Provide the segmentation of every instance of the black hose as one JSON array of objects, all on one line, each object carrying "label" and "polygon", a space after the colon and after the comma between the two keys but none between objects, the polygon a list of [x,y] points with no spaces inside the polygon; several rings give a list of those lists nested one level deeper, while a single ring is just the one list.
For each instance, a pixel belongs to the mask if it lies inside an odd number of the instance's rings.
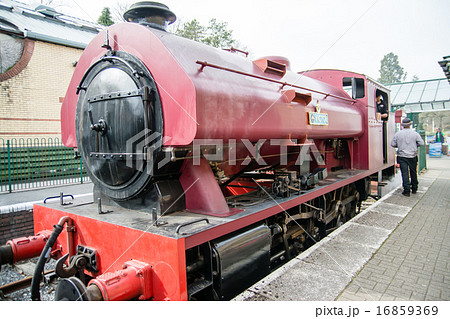
[{"label": "black hose", "polygon": [[63,229],[63,226],[58,223],[55,228],[45,246],[41,254],[35,269],[32,280],[31,289],[31,297],[32,301],[40,301],[40,287],[41,275],[43,271],[47,258],[48,258],[52,248]]},{"label": "black hose", "polygon": [[12,264],[14,259],[14,255],[12,249],[12,248],[10,245],[6,244],[7,245],[0,246],[0,272],[1,270],[1,266],[4,264]]}]

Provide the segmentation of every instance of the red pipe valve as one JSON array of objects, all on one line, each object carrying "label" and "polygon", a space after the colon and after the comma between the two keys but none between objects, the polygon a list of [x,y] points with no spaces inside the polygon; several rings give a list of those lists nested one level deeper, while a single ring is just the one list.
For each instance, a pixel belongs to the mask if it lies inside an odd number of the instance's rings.
[{"label": "red pipe valve", "polygon": [[23,237],[9,240],[6,244],[11,246],[14,258],[13,263],[24,260],[39,256],[43,249],[52,232],[48,230],[44,230],[33,236]]},{"label": "red pipe valve", "polygon": [[136,298],[140,300],[147,300],[153,298],[152,269],[149,264],[135,260],[132,260],[125,263],[122,270],[119,270],[112,273],[105,273],[90,281],[88,287],[94,285],[98,287],[105,301],[115,301],[130,300]]}]

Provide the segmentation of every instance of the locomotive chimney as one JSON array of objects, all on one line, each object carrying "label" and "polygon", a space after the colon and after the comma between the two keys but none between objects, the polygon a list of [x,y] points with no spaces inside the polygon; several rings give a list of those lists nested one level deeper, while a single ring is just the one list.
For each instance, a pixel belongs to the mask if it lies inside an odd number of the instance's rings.
[{"label": "locomotive chimney", "polygon": [[131,5],[130,9],[125,12],[123,16],[126,21],[136,23],[142,24],[150,27],[159,29],[167,32],[167,26],[172,23],[176,20],[176,16],[166,5],[156,2],[146,1],[142,1]]}]

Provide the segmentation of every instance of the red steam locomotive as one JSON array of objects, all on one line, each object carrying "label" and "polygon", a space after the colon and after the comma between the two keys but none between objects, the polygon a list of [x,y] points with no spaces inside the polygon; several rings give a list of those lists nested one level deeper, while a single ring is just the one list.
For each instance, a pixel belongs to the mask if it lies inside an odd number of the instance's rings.
[{"label": "red steam locomotive", "polygon": [[394,151],[385,144],[394,135],[394,120],[392,116],[384,123],[377,119],[374,95],[381,93],[388,104],[390,92],[362,74],[333,70],[318,70],[299,73],[291,72],[287,58],[268,57],[252,61],[241,54],[213,48],[166,32],[163,27],[175,20],[175,15],[164,5],[145,2],[135,4],[124,15],[129,22],[114,25],[99,34],[86,48],[77,65],[62,107],[62,134],[65,145],[76,148],[81,156],[94,186],[94,201],[59,206],[55,204],[35,205],[33,211],[36,236],[13,240],[0,248],[1,263],[9,263],[40,255],[32,287],[32,300],[39,300],[39,285],[43,265],[48,257],[57,258],[56,273],[62,278],[56,292],[56,300],[218,300],[229,299],[299,253],[356,214],[362,201],[369,196],[371,179],[394,174]]}]

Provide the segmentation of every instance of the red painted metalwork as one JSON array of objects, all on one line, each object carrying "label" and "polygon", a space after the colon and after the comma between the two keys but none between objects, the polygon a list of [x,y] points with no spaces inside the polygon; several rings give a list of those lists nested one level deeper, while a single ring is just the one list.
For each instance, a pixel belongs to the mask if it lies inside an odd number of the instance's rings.
[{"label": "red painted metalwork", "polygon": [[223,50],[234,53],[238,52],[244,54],[247,58],[249,54],[247,51],[245,51],[237,49],[232,46],[231,47],[227,49],[223,49]]},{"label": "red painted metalwork", "polygon": [[[165,135],[168,139],[167,145],[185,145],[191,143],[195,135],[197,125],[195,108],[196,102],[196,97],[194,85],[174,57],[160,40],[158,31],[153,32],[145,26],[133,23],[124,23],[111,26],[108,30],[109,37],[113,40],[111,49],[129,52],[139,58],[148,67],[157,84],[161,101],[163,105],[164,129]],[[106,53],[107,49],[103,47],[105,36],[104,30],[86,47],[78,63],[68,88],[61,110],[61,119],[62,139],[65,146],[76,147],[75,120],[75,115],[78,98],[76,89],[88,67]]]},{"label": "red painted metalwork", "polygon": [[[301,86],[291,83],[281,81],[272,79],[266,77],[260,76],[254,74],[243,72],[233,69],[209,63],[205,61],[195,61],[202,66],[200,70],[203,71],[204,67],[209,67],[230,72],[235,73],[241,75],[247,76],[262,80],[279,84],[283,85],[281,88],[287,87],[292,88],[292,87],[323,95],[326,97],[332,97],[353,103],[357,102],[355,100],[332,94],[315,90],[313,89]],[[267,59],[263,59],[266,65],[261,67],[257,62],[258,67],[262,69],[263,72],[266,72],[267,66]],[[283,76],[284,74],[287,72],[283,72]]]},{"label": "red painted metalwork", "polygon": [[[365,87],[365,97],[358,100],[357,106],[362,113],[363,126],[362,133],[358,138],[358,142],[353,144],[353,150],[355,161],[353,162],[354,168],[363,169],[375,169],[383,166],[382,149],[383,142],[382,131],[382,122],[376,119],[376,108],[375,95],[377,88],[385,92],[389,98],[389,91],[378,83],[365,75],[347,71],[324,69],[326,70],[314,70],[302,72],[303,75],[322,81],[342,90],[344,77],[350,78],[354,77],[364,79]],[[392,139],[395,132],[395,116],[390,116],[387,122],[388,132],[387,140],[389,144]],[[388,157],[387,162],[394,166],[395,161],[395,149],[388,145],[387,150]]]},{"label": "red painted metalwork", "polygon": [[41,253],[44,247],[46,242],[49,238],[52,232],[53,231],[47,230],[43,230],[33,236],[23,237],[9,240],[6,244],[11,246],[13,252],[14,258],[13,263],[23,260],[26,260],[31,258],[38,257]]},{"label": "red painted metalwork", "polygon": [[401,123],[403,115],[403,111],[401,110],[397,110],[395,113],[395,122],[396,124],[399,123],[397,124]]},{"label": "red painted metalwork", "polygon": [[[33,212],[35,231],[46,229],[51,229],[53,224],[62,217],[67,216],[71,218],[76,229],[74,236],[74,244],[95,248],[99,256],[98,265],[98,272],[89,274],[95,277],[107,272],[113,272],[122,269],[122,265],[133,259],[149,264],[153,269],[153,282],[154,300],[187,300],[184,238],[176,239],[158,235],[86,217],[67,212],[38,205],[34,205]],[[60,257],[67,252],[67,232],[62,232],[58,238],[57,244],[61,245],[61,250],[56,258]]]},{"label": "red painted metalwork", "polygon": [[200,164],[194,165],[192,158],[185,161],[181,170],[182,174],[180,180],[182,186],[185,192],[186,208],[188,211],[201,213],[207,215],[227,217],[238,212],[241,210],[234,210],[229,208],[226,202],[222,192],[206,159],[203,158],[199,160]]},{"label": "red painted metalwork", "polygon": [[136,298],[140,300],[150,300],[153,296],[153,291],[152,268],[149,264],[135,260],[127,261],[123,266],[123,269],[113,272],[109,272],[97,277],[89,282],[89,286],[94,285],[100,289],[104,301],[119,301],[130,300]]},{"label": "red painted metalwork", "polygon": [[257,184],[255,182],[241,181],[235,181],[223,189],[223,191],[225,196],[234,196],[239,195],[246,194],[253,191],[257,188]]},{"label": "red painted metalwork", "polygon": [[293,102],[302,102],[306,104],[306,105],[310,103],[312,99],[311,94],[304,94],[294,91],[296,90],[290,89],[288,90],[283,90],[282,93],[283,97],[284,97],[286,102],[288,103]]},{"label": "red painted metalwork", "polygon": [[[164,124],[165,146],[179,146],[190,145],[194,139],[245,139],[256,141],[261,138],[276,139],[291,137],[292,139],[338,137],[356,137],[363,134],[361,110],[355,104],[342,90],[306,76],[287,71],[283,77],[263,72],[251,61],[243,57],[210,47],[172,35],[131,23],[113,25],[108,29],[110,38],[114,39],[114,50],[126,51],[138,57],[147,67],[156,81],[162,104]],[[63,141],[66,145],[75,147],[75,110],[77,102],[76,88],[88,67],[105,53],[106,49],[102,47],[105,35],[102,31],[87,47],[79,61],[62,106],[62,131]],[[306,112],[314,110],[318,103],[323,111],[329,114],[330,122],[327,127],[312,127],[307,124]],[[302,102],[286,103],[280,92],[280,88],[295,88],[296,92],[303,94],[312,94],[312,101],[307,105]],[[210,62],[198,62],[209,67],[199,72],[197,61],[218,61],[224,62],[220,66]]]},{"label": "red painted metalwork", "polygon": [[286,72],[287,67],[286,64],[278,62],[279,61],[272,60],[268,58],[264,58],[253,61],[263,72],[275,74],[283,77]]}]

